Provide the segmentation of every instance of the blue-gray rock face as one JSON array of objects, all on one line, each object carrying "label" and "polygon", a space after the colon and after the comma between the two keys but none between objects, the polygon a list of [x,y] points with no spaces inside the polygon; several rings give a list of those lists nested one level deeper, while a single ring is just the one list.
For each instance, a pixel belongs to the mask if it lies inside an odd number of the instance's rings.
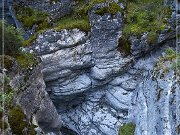
[{"label": "blue-gray rock face", "polygon": [[[154,70],[149,70],[147,75],[144,78],[141,83],[137,86],[135,91],[133,94],[132,99],[131,108],[129,112],[129,120],[134,122],[135,124],[136,122],[136,128],[135,135],[149,135],[147,134],[156,135],[178,135],[179,133],[179,122],[180,124],[179,115],[180,117],[179,105],[180,101],[179,100],[180,96],[179,91],[180,84],[179,79],[179,69],[174,70],[173,71],[172,66],[175,61],[176,60],[172,61],[170,59],[162,60],[162,57],[153,69]],[[162,56],[165,57],[167,56]]]},{"label": "blue-gray rock face", "polygon": [[[46,89],[45,83],[43,79],[43,75],[41,71],[41,67],[40,66],[36,66],[32,71],[25,73],[19,73],[19,72],[15,75],[13,75],[10,84],[13,89],[17,91],[16,99],[12,101],[14,104],[20,106],[26,116],[27,120],[36,126],[38,127],[33,130],[37,131],[42,131],[42,133],[51,133],[60,134],[60,129],[62,124],[62,120],[60,115],[58,113],[52,101],[49,97],[47,93],[45,87]],[[20,70],[17,68],[18,67],[14,68],[13,72],[14,74],[15,70]],[[24,79],[27,77],[28,75],[28,79]]]},{"label": "blue-gray rock face", "polygon": [[[128,102],[130,102],[131,96],[134,89],[136,80],[127,73],[127,81],[122,79],[122,82],[113,83],[115,78],[123,74],[132,63],[133,57],[125,57],[117,50],[118,44],[118,40],[121,35],[122,23],[122,15],[119,13],[113,17],[109,14],[103,16],[95,15],[92,11],[91,18],[92,31],[89,35],[77,29],[69,30],[64,30],[57,32],[54,30],[49,30],[44,33],[39,35],[33,46],[25,49],[27,51],[34,52],[41,57],[43,68],[42,70],[46,84],[46,89],[62,117],[64,124],[64,126],[80,134],[86,135],[95,134],[99,135],[106,134],[108,135],[117,134],[119,126],[123,124],[127,114],[128,106]],[[133,86],[129,84],[132,82]]]},{"label": "blue-gray rock face", "polygon": [[[122,30],[123,18],[120,12],[113,16],[106,14],[102,16],[98,15],[92,10],[89,15],[91,26],[91,32],[87,34],[77,29],[69,30],[64,30],[57,32],[53,29],[39,35],[33,46],[25,49],[25,51],[34,52],[39,55],[42,61],[44,79],[46,83],[46,88],[58,111],[61,115],[63,122],[63,126],[76,132],[74,134],[83,135],[117,135],[119,127],[130,120],[137,124],[136,133],[138,135],[156,135],[154,129],[145,125],[153,125],[156,123],[155,118],[149,119],[154,112],[158,115],[167,114],[162,108],[162,113],[158,114],[157,110],[153,109],[153,107],[158,108],[157,105],[162,106],[166,109],[166,107],[173,107],[165,100],[167,96],[163,96],[162,102],[156,104],[154,96],[156,92],[155,82],[147,81],[147,76],[150,76],[160,56],[164,55],[164,51],[166,46],[175,45],[174,42],[168,42],[164,48],[160,46],[158,51],[151,52],[150,50],[159,45],[156,45],[151,48],[146,43],[146,35],[140,39],[132,38],[132,50],[133,52],[131,56],[124,57],[121,52],[117,51],[118,45],[118,41],[121,36]],[[171,123],[168,125],[173,125],[172,123],[175,119],[173,116],[166,121],[158,121],[161,125],[157,128],[159,135],[168,135],[168,133],[174,134],[170,130],[175,131],[174,127],[164,130],[159,128],[164,128],[162,124]],[[134,57],[140,57],[143,52],[150,52],[146,56],[139,59],[134,59]],[[161,41],[166,41],[167,39],[162,35]],[[162,85],[166,86],[165,81]],[[148,114],[146,110],[150,110]],[[148,82],[152,82],[149,85]]]}]

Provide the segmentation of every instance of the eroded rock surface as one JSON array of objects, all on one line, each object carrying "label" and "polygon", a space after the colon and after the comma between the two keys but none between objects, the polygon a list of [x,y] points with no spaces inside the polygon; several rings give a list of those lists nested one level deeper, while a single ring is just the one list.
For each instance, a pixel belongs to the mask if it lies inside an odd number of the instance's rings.
[{"label": "eroded rock surface", "polygon": [[[128,121],[132,121],[137,124],[136,133],[138,135],[144,134],[161,135],[170,133],[170,134],[174,135],[175,128],[165,128],[164,124],[168,126],[176,119],[174,117],[159,121],[161,125],[155,129],[146,126],[150,124],[153,126],[156,121],[154,118],[148,119],[157,114],[153,107],[158,108],[154,97],[157,85],[156,82],[148,81],[148,77],[152,75],[153,70],[160,57],[164,54],[165,49],[169,46],[175,47],[175,42],[164,42],[174,37],[174,33],[169,33],[173,35],[173,36],[167,39],[166,36],[162,37],[160,41],[155,45],[151,47],[142,39],[138,40],[137,42],[132,41],[132,55],[125,57],[118,51],[118,39],[122,36],[123,18],[120,12],[113,16],[107,13],[102,16],[96,14],[92,10],[89,15],[91,26],[91,32],[87,34],[77,29],[69,30],[64,30],[57,32],[53,29],[39,35],[32,47],[27,48],[25,49],[31,52],[35,52],[41,58],[43,67],[42,71],[46,85],[46,89],[54,103],[59,113],[62,117],[64,128],[72,130],[71,134],[86,135],[113,135],[118,134],[118,128]],[[163,101],[159,103],[159,106],[163,106],[161,115],[164,117],[165,111],[168,107],[174,107],[169,105],[169,102],[165,100],[168,96],[164,96]],[[165,47],[159,46],[159,43],[166,43]],[[169,81],[165,81],[162,85],[166,86]],[[160,48],[151,52],[149,51],[155,48]],[[141,56],[144,53],[150,53],[145,56]],[[140,59],[136,59],[133,57],[141,57]],[[172,79],[174,76],[167,76]]]},{"label": "eroded rock surface", "polygon": [[149,134],[154,135],[174,135],[179,134],[179,122],[180,124],[179,118],[180,114],[179,113],[179,101],[178,99],[180,98],[179,91],[180,84],[179,81],[179,69],[174,69],[173,71],[173,63],[176,61],[166,58],[168,56],[163,56],[158,62],[156,66],[154,66],[153,70],[149,70],[147,75],[144,78],[141,83],[137,86],[132,98],[131,108],[129,112],[129,119],[134,122],[136,123],[136,128],[135,135],[145,135]]},{"label": "eroded rock surface", "polygon": [[[49,96],[45,90],[46,87],[43,78],[41,70],[41,67],[38,66],[28,73],[23,74],[21,73],[16,74],[12,79],[10,83],[10,84],[14,90],[15,89],[17,92],[16,104],[20,106],[25,114],[28,120],[40,128],[43,132],[48,133],[53,132],[57,134],[61,133],[60,132],[60,129],[62,122],[61,118],[51,100]],[[40,129],[34,129],[38,131]]]}]

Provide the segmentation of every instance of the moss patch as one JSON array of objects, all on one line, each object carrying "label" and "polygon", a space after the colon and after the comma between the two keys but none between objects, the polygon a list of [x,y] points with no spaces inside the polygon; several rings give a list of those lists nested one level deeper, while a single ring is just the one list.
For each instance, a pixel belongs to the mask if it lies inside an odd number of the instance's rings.
[{"label": "moss patch", "polygon": [[14,8],[17,14],[17,19],[21,22],[22,22],[26,29],[30,28],[31,30],[32,26],[36,24],[37,26],[36,31],[47,28],[50,26],[48,22],[48,15],[47,13],[36,10],[33,9],[29,7],[25,7],[21,5],[18,5],[14,6]]},{"label": "moss patch", "polygon": [[56,29],[58,30],[67,29],[77,28],[81,30],[86,32],[89,31],[90,31],[90,24],[88,18],[88,11],[96,4],[106,2],[106,0],[91,0],[88,2],[87,3],[83,0],[76,0],[76,5],[74,9],[71,14],[68,15],[62,18],[61,18],[57,21],[57,25]]},{"label": "moss patch", "polygon": [[133,123],[129,123],[127,124],[126,124],[119,128],[119,130],[118,135],[134,135],[135,129],[135,125]]},{"label": "moss patch", "polygon": [[124,53],[125,55],[129,55],[131,52],[131,48],[130,43],[126,38],[122,37],[121,37],[118,42],[118,49],[119,51]]},{"label": "moss patch", "polygon": [[11,110],[10,111],[8,117],[8,121],[12,130],[13,133],[18,135],[22,135],[23,134],[22,132],[23,130],[27,125],[25,121],[25,116],[21,108],[19,107],[15,107]]},{"label": "moss patch", "polygon": [[88,19],[89,18],[78,18],[80,19],[73,18],[73,16],[70,17],[70,16],[66,17],[61,18],[58,22],[58,26],[57,24],[56,30],[59,31],[63,29],[70,29],[77,28],[81,30],[86,32],[89,31],[90,31],[90,25]]},{"label": "moss patch", "polygon": [[34,129],[35,127],[36,129],[36,126],[32,124],[27,121],[26,122],[26,117],[22,110],[19,106],[17,106],[13,108],[9,111],[8,116],[8,121],[12,130],[13,134],[22,135],[26,133],[22,131],[26,128],[27,129],[26,132],[27,135],[36,135],[36,133]]},{"label": "moss patch", "polygon": [[148,39],[149,43],[154,43],[157,39],[157,35],[163,30],[167,27],[167,20],[171,13],[171,9],[168,7],[164,7],[163,4],[163,0],[138,0],[134,1],[128,0],[126,10],[127,14],[125,20],[125,26],[123,31],[123,35],[127,37],[127,39],[130,35],[134,35],[138,36],[143,34],[141,33],[147,32],[149,33],[149,37]]},{"label": "moss patch", "polygon": [[38,59],[33,55],[35,54],[27,53],[21,53],[21,55],[18,55],[16,58],[17,62],[22,69],[27,69],[31,67],[33,67],[38,64]]},{"label": "moss patch", "polygon": [[117,4],[119,3],[112,2],[108,4],[110,5],[107,7],[102,7],[101,9],[97,9],[96,12],[96,14],[98,14],[102,16],[103,15],[106,13],[110,13],[110,14],[114,15],[118,12],[124,13],[123,12],[119,5]]}]

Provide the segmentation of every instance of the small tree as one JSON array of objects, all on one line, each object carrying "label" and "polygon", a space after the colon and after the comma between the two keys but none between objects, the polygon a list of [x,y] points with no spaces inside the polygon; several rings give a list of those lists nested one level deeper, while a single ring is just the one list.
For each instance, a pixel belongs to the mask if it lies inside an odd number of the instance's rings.
[{"label": "small tree", "polygon": [[0,21],[0,41],[1,39],[0,46],[0,55],[2,55],[3,49],[3,40],[4,42],[4,54],[7,55],[15,57],[16,56],[19,54],[19,47],[21,47],[23,43],[23,40],[22,33],[18,28],[17,30],[14,26],[10,25],[7,25],[4,21]]}]

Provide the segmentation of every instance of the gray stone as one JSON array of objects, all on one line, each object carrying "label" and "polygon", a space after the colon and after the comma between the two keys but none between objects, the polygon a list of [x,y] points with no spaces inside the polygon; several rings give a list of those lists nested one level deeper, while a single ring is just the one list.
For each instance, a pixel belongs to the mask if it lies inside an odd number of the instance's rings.
[{"label": "gray stone", "polygon": [[112,88],[110,87],[106,94],[106,99],[108,104],[109,104],[114,108],[117,110],[127,111],[128,109],[128,108],[131,98],[132,93],[128,92],[120,87],[112,87]]},{"label": "gray stone", "polygon": [[[177,99],[180,97],[177,93],[178,93],[177,89],[180,85],[178,81],[179,76],[175,77],[175,73],[171,68],[167,73],[163,71],[165,68],[169,68],[172,67],[172,62],[168,61],[162,63],[164,64],[160,66],[162,67],[155,66],[153,71],[151,71],[149,75],[146,76],[142,83],[140,83],[136,89],[136,90],[133,95],[132,101],[131,108],[129,112],[129,117],[130,121],[132,121],[136,123],[136,128],[135,135],[144,135],[148,134],[157,135],[174,135],[178,134],[178,131],[174,129],[177,127],[179,122],[176,118],[176,116],[178,117],[179,116],[179,112],[175,109],[176,104],[179,104]],[[167,64],[165,63],[169,63],[169,65]]]},{"label": "gray stone", "polygon": [[[16,100],[17,104],[20,105],[26,116],[30,122],[33,117],[34,122],[32,123],[40,127],[43,131],[47,133],[49,132],[53,132],[57,134],[60,132],[60,127],[61,129],[62,122],[61,118],[52,102],[47,93],[45,90],[45,86],[46,87],[44,82],[43,77],[40,66],[36,66],[32,71],[22,74],[16,74],[12,79],[10,83],[11,87],[16,90],[18,90]],[[24,79],[28,76],[28,80]]]}]

